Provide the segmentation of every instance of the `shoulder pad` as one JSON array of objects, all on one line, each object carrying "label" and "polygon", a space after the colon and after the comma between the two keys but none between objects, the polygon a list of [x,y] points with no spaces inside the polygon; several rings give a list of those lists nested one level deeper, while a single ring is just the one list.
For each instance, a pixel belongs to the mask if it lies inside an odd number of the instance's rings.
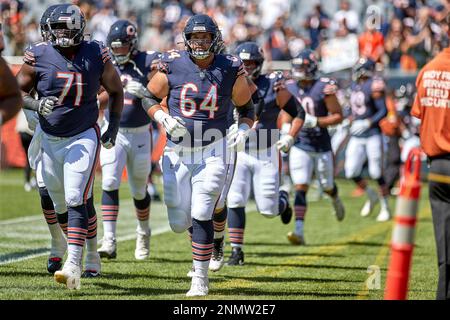
[{"label": "shoulder pad", "polygon": [[34,66],[36,63],[36,58],[41,55],[49,44],[48,42],[36,42],[36,43],[29,45],[26,49],[25,48],[23,61],[27,64]]}]

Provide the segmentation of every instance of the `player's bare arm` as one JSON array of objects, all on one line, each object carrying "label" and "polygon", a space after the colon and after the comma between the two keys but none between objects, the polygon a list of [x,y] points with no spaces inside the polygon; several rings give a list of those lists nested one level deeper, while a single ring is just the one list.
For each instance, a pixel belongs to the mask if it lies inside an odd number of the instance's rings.
[{"label": "player's bare arm", "polygon": [[124,101],[124,96],[122,84],[120,78],[111,61],[107,61],[104,67],[104,70],[101,79],[101,84],[105,89],[108,95],[111,102],[109,105],[110,116],[109,119],[109,125],[107,131],[102,135],[101,140],[104,147],[108,149],[113,147],[115,144],[115,139],[117,135]]},{"label": "player's bare arm", "polygon": [[247,80],[245,76],[242,75],[237,78],[233,88],[232,96],[232,100],[240,116],[239,119],[239,124],[244,123],[251,127],[252,127],[254,120],[254,107],[253,102],[251,98],[252,93]]},{"label": "player's bare arm", "polygon": [[327,95],[324,100],[326,105],[329,112],[329,115],[322,117],[318,117],[318,126],[323,128],[327,128],[327,127],[332,125],[336,125],[342,122],[343,118],[341,105],[340,104],[335,94],[331,95]]},{"label": "player's bare arm", "polygon": [[0,77],[1,81],[0,90],[0,124],[9,120],[15,116],[20,109],[22,104],[22,100],[19,88],[17,82],[4,59],[0,57]]}]

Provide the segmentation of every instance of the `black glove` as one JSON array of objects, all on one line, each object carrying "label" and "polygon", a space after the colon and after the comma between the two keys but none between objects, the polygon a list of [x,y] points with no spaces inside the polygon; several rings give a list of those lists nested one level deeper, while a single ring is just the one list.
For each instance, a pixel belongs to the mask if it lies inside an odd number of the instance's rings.
[{"label": "black glove", "polygon": [[115,143],[117,135],[119,129],[120,119],[120,114],[114,113],[115,112],[110,112],[110,116],[109,123],[108,127],[106,131],[101,137],[101,142],[103,146],[107,149],[109,149],[115,146]]}]

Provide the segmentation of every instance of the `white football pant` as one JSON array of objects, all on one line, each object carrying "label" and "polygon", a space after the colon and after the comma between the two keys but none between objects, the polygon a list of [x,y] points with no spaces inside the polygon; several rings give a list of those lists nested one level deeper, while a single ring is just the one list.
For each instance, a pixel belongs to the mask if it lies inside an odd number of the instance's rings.
[{"label": "white football pant", "polygon": [[310,185],[312,181],[313,172],[324,190],[327,191],[333,189],[334,185],[334,160],[332,151],[322,152],[307,152],[295,146],[291,148],[289,156],[289,166],[292,180],[295,185]]},{"label": "white football pant", "polygon": [[95,165],[99,157],[100,146],[99,138],[100,134],[99,129],[97,126],[71,137],[55,137],[44,133],[42,137],[42,173],[44,183],[48,190],[50,196],[53,201],[56,212],[65,212],[65,206],[70,207],[76,207],[81,205],[92,196],[92,190],[95,173]]},{"label": "white football pant", "polygon": [[257,150],[252,149],[248,152],[238,152],[235,173],[228,195],[227,204],[229,208],[237,208],[246,206],[250,194],[252,182],[254,187],[253,189],[258,212],[269,217],[278,216],[279,204],[280,168],[280,156],[275,146],[273,146],[269,149]]},{"label": "white football pant", "polygon": [[380,178],[382,174],[383,160],[383,151],[382,136],[378,134],[366,138],[360,137],[351,137],[348,143],[345,156],[345,175],[347,179],[355,178],[361,175],[364,163],[368,160],[368,168],[370,177],[375,180]]},{"label": "white football pant", "polygon": [[148,125],[136,128],[120,128],[116,140],[115,146],[111,149],[101,148],[100,157],[100,161],[102,168],[102,189],[106,191],[118,190],[120,186],[123,170],[126,164],[127,171],[132,197],[137,200],[141,200],[145,198],[147,187],[147,182],[151,167],[151,136]]}]

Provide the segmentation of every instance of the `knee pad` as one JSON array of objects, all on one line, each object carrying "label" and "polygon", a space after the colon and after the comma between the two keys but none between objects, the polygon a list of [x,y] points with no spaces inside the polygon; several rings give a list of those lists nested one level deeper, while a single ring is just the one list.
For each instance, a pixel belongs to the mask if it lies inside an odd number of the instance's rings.
[{"label": "knee pad", "polygon": [[65,202],[68,208],[69,207],[77,207],[83,204],[84,201],[82,192],[80,191],[82,190],[67,190],[66,193],[65,198]]},{"label": "knee pad", "polygon": [[181,233],[186,231],[191,225],[191,221],[189,221],[188,216],[185,212],[179,209],[175,208],[168,207],[167,210],[168,210],[169,224],[172,230],[176,233]]},{"label": "knee pad", "polygon": [[102,189],[106,191],[109,191],[118,190],[120,186],[121,178],[122,177],[107,176],[109,177],[103,177],[102,182]]}]

